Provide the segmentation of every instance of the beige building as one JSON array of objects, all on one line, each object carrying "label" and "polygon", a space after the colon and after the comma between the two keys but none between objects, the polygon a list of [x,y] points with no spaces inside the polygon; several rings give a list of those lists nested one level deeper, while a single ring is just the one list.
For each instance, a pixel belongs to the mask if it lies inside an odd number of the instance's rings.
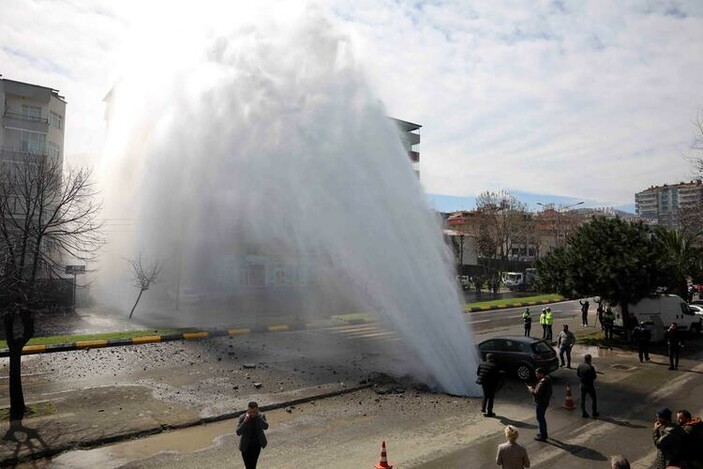
[{"label": "beige building", "polygon": [[0,103],[2,103],[2,113],[0,117],[0,161],[15,161],[28,155],[45,155],[63,161],[66,102],[63,97],[59,95],[58,91],[51,88],[0,78]]}]

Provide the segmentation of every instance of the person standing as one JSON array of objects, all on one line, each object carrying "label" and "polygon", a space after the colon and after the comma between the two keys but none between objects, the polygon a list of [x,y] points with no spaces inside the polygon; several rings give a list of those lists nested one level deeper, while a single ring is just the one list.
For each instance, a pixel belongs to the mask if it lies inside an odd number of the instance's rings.
[{"label": "person standing", "polygon": [[552,330],[554,320],[553,315],[553,314],[550,307],[546,307],[546,314],[545,319],[547,331],[546,334],[547,335],[546,339],[551,342],[553,338],[553,328]]},{"label": "person standing", "polygon": [[649,343],[651,339],[651,332],[646,326],[644,321],[641,321],[640,324],[633,329],[633,337],[636,342],[638,347],[638,351],[639,361],[643,363],[643,360],[650,361],[649,352]]},{"label": "person standing", "polygon": [[611,308],[612,307],[607,307],[604,313],[602,318],[605,335],[605,340],[613,340],[613,330],[614,326],[615,316]]},{"label": "person standing", "polygon": [[536,418],[539,428],[539,432],[535,438],[538,441],[546,441],[548,438],[548,432],[546,418],[546,411],[549,405],[552,394],[552,385],[550,377],[542,367],[535,370],[535,375],[538,381],[535,386],[528,386],[528,390],[532,395],[534,400],[536,413]]},{"label": "person standing", "polygon": [[589,353],[584,356],[584,362],[577,367],[577,375],[580,380],[580,392],[582,417],[588,419],[589,415],[586,411],[586,397],[587,395],[591,397],[592,405],[592,414],[593,418],[597,418],[599,414],[597,410],[597,398],[594,383],[597,377],[596,371],[592,363],[592,357]]},{"label": "person standing", "polygon": [[530,310],[531,309],[527,308],[526,309],[522,316],[524,327],[524,336],[529,337],[530,337],[530,335],[532,320]]},{"label": "person standing", "polygon": [[267,440],[264,431],[269,427],[264,414],[259,412],[258,404],[253,401],[248,404],[247,412],[240,416],[236,432],[240,437],[239,447],[246,469],[256,469],[257,463],[261,450],[267,446]]},{"label": "person standing", "polygon": [[603,303],[601,300],[599,303],[598,301],[597,314],[597,321],[600,325],[601,329],[604,331],[604,327],[603,318],[605,312],[605,308],[602,303]]},{"label": "person standing", "polygon": [[546,308],[543,308],[539,318],[540,325],[542,326],[542,339],[545,340],[547,336],[546,314]]},{"label": "person standing", "polygon": [[580,305],[581,303],[582,321],[582,326],[587,327],[588,325],[588,319],[589,301],[587,300],[584,302],[580,300],[579,301]]},{"label": "person standing", "polygon": [[685,432],[681,427],[673,425],[671,420],[672,414],[671,410],[665,407],[656,411],[656,420],[653,426],[653,441],[657,451],[655,465],[656,469],[666,469],[667,466],[679,464],[681,457],[682,446],[685,439]]},{"label": "person standing", "polygon": [[487,353],[485,359],[479,366],[477,370],[477,383],[481,385],[483,390],[483,396],[481,412],[487,417],[491,417],[495,416],[493,410],[495,394],[499,386],[501,378],[500,371],[497,364],[494,361],[492,353]]},{"label": "person standing", "polygon": [[574,335],[568,328],[568,324],[563,324],[563,330],[559,333],[557,341],[557,347],[559,351],[559,355],[561,367],[565,367],[564,354],[566,354],[567,362],[567,368],[571,369],[571,351],[576,340]]},{"label": "person standing", "polygon": [[519,435],[518,429],[511,425],[507,425],[504,430],[507,442],[499,445],[496,458],[496,463],[503,469],[522,469],[530,467],[530,461],[526,449],[521,445],[516,442]]},{"label": "person standing", "polygon": [[686,464],[685,468],[698,469],[703,468],[703,422],[698,418],[692,418],[691,413],[686,410],[677,410],[677,423],[683,430],[685,434],[682,450],[682,459]]},{"label": "person standing", "polygon": [[670,366],[669,365],[669,370],[678,370],[680,349],[683,348],[682,337],[676,322],[672,322],[670,326],[665,333],[665,339],[667,343]]}]

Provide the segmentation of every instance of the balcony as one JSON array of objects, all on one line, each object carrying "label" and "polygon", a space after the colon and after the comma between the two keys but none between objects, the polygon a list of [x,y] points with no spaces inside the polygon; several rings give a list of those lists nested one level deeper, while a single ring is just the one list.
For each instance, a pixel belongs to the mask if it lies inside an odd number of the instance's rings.
[{"label": "balcony", "polygon": [[412,162],[417,163],[418,163],[420,159],[420,155],[419,152],[413,151],[409,151],[408,154],[409,157]]},{"label": "balcony", "polygon": [[48,156],[45,152],[37,153],[38,152],[21,151],[20,149],[7,147],[0,147],[0,161],[8,162],[21,163],[29,162],[31,158],[39,159]]},{"label": "balcony", "polygon": [[48,118],[29,116],[8,111],[5,111],[3,115],[3,127],[10,127],[24,130],[28,130],[47,133],[49,128],[49,122]]}]

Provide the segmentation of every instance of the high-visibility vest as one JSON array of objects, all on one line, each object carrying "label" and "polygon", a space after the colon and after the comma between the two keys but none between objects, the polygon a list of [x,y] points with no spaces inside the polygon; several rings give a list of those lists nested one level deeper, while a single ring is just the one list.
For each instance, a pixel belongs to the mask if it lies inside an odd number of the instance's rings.
[{"label": "high-visibility vest", "polygon": [[553,314],[551,311],[547,311],[545,318],[545,324],[550,325],[554,324],[553,323]]},{"label": "high-visibility vest", "polygon": [[541,325],[545,325],[547,324],[546,319],[546,312],[542,312],[540,316],[539,321]]}]

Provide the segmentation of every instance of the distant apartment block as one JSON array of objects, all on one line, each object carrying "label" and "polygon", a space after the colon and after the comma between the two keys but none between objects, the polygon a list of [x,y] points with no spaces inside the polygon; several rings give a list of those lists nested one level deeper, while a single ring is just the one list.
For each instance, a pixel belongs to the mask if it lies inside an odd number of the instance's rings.
[{"label": "distant apartment block", "polygon": [[682,209],[699,206],[703,201],[703,185],[700,179],[686,183],[682,182],[674,185],[653,186],[641,192],[635,194],[636,214],[652,223],[674,228],[679,226],[679,213]]},{"label": "distant apartment block", "polygon": [[419,146],[421,138],[420,136],[419,129],[423,126],[413,123],[393,118],[391,118],[395,123],[399,130],[401,141],[413,165],[414,170],[418,177],[420,176],[419,165],[420,159]]},{"label": "distant apartment block", "polygon": [[0,76],[0,102],[2,106],[2,112],[0,116],[0,161],[16,161],[25,158],[29,155],[44,155],[63,161],[64,137],[66,102],[56,89],[5,79]]}]

